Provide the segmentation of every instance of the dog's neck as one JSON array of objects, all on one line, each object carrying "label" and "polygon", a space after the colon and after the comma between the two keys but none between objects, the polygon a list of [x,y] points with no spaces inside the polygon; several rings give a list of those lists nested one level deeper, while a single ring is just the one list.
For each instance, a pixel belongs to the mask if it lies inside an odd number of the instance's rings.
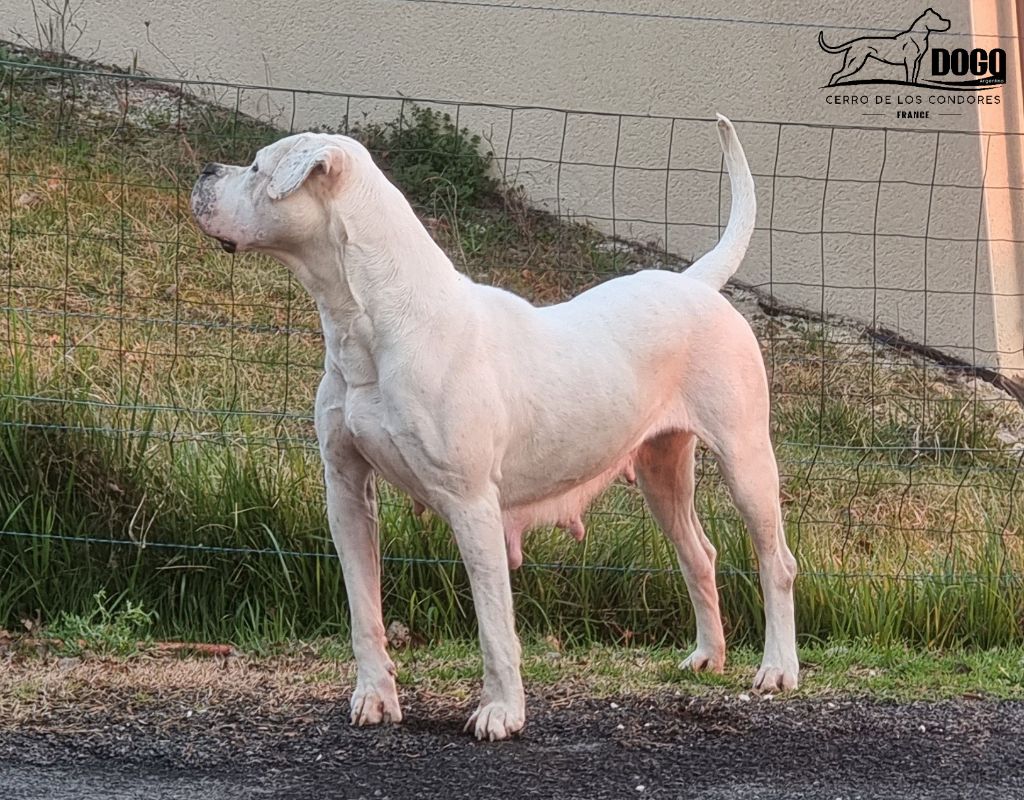
[{"label": "dog's neck", "polygon": [[450,310],[460,306],[454,301],[466,282],[427,232],[401,193],[380,175],[380,180],[348,191],[338,201],[323,234],[296,251],[274,254],[288,266],[315,300],[322,321],[328,368],[338,368],[350,383],[369,379],[367,357],[376,362],[379,351],[400,349],[404,340],[424,342],[423,329],[435,330],[446,323]]}]

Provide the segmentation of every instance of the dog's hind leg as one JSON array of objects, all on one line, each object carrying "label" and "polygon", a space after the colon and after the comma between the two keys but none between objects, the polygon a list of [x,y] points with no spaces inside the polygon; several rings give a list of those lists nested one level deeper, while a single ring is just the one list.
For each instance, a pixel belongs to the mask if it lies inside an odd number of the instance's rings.
[{"label": "dog's hind leg", "polygon": [[832,75],[827,85],[832,86],[836,85],[839,80],[853,75],[863,67],[869,57],[869,53],[860,53],[856,54],[851,51],[847,55],[843,67]]},{"label": "dog's hind leg", "polygon": [[[799,669],[797,656],[793,589],[797,568],[795,559],[787,545],[780,506],[778,470],[768,431],[767,416],[767,396],[764,397],[763,412],[755,414],[755,420],[738,420],[739,424],[728,430],[719,425],[718,435],[708,442],[719,462],[735,503],[746,523],[758,557],[761,583],[765,606],[766,634],[764,657],[754,682],[754,689],[765,691],[791,689],[797,686]],[[749,412],[753,407],[743,403]]]},{"label": "dog's hind leg", "polygon": [[715,576],[716,551],[704,533],[694,507],[694,478],[696,437],[686,432],[665,433],[645,443],[637,454],[636,467],[638,482],[655,519],[674,546],[696,617],[696,649],[681,663],[681,668],[722,672],[725,660],[725,642]]}]

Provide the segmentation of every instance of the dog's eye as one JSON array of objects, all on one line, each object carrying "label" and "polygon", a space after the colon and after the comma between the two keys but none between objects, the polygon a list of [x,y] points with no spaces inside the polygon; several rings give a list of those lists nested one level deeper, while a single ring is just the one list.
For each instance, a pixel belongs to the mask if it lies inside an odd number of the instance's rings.
[{"label": "dog's eye", "polygon": [[251,168],[253,173],[258,173],[259,169],[258,170],[258,166],[255,162]]}]

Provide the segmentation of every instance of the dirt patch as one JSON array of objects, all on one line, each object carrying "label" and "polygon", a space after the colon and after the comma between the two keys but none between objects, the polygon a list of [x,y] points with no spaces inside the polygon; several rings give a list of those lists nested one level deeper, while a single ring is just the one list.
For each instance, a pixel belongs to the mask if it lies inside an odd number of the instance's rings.
[{"label": "dirt patch", "polygon": [[347,669],[312,672],[296,663],[252,664],[230,660],[149,664],[53,661],[12,665],[0,678],[0,796],[28,798],[247,797],[446,798],[460,797],[547,798],[701,797],[826,798],[1024,797],[1024,752],[1018,736],[1024,724],[1024,703],[976,699],[898,705],[861,699],[741,699],[734,695],[697,698],[674,692],[596,700],[585,696],[583,687],[562,685],[529,692],[529,723],[522,737],[507,743],[480,744],[460,730],[473,702],[469,698],[404,690],[405,724],[393,727],[355,730],[347,723]]}]

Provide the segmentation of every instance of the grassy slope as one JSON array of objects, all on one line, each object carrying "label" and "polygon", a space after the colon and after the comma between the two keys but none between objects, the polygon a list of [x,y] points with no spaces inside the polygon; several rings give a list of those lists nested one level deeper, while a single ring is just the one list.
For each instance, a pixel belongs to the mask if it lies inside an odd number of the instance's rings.
[{"label": "grassy slope", "polygon": [[[210,159],[242,163],[280,132],[267,125],[130,81],[59,77],[28,69],[0,70],[0,255],[6,263],[4,336],[10,356],[1,366],[0,509],[6,531],[255,548],[268,554],[246,555],[0,537],[0,621],[93,609],[93,592],[104,586],[115,602],[129,597],[157,612],[161,635],[244,639],[340,632],[347,612],[324,521],[320,472],[308,417],[322,358],[313,305],[281,267],[259,257],[228,257],[202,238],[187,216],[187,194],[200,164]],[[1013,500],[1020,458],[997,437],[1024,427],[1019,406],[983,385],[958,383],[933,365],[876,346],[854,328],[761,315],[740,297],[762,339],[775,397],[774,416],[788,531],[805,573],[799,588],[799,627],[805,637],[868,636],[882,642],[998,644],[1018,640],[1024,605],[1018,577],[1024,572],[1024,510]],[[585,545],[577,546],[560,533],[536,533],[527,544],[528,567],[515,576],[519,617],[526,630],[580,640],[682,642],[692,635],[692,614],[667,546],[646,517],[636,490],[616,486],[594,508]],[[470,274],[546,303],[620,272],[651,265],[652,251],[610,249],[597,233],[528,210],[514,195],[496,193],[455,214],[444,203],[423,212],[439,241]],[[468,589],[460,566],[420,562],[456,556],[443,525],[414,519],[402,497],[384,491],[387,611],[430,639],[462,635],[473,630]],[[732,641],[754,642],[761,637],[760,603],[752,554],[711,462],[704,461],[698,509],[721,554],[723,608]],[[324,558],[292,558],[281,551],[315,552]]]}]

